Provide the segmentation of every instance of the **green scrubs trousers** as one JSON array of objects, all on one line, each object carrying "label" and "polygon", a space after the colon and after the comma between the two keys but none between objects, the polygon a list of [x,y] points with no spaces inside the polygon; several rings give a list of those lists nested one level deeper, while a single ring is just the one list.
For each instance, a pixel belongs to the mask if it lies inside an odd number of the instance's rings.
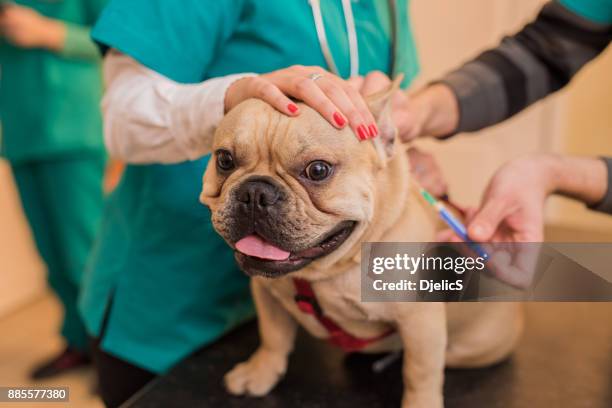
[{"label": "green scrubs trousers", "polygon": [[48,281],[64,306],[65,312],[61,333],[69,346],[83,351],[87,349],[87,334],[77,309],[77,301],[83,270],[93,241],[103,204],[102,181],[106,157],[102,154],[90,154],[72,158],[65,158],[15,164],[12,168],[24,210],[32,230],[37,247],[48,268]]},{"label": "green scrubs trousers", "polygon": [[107,0],[14,0],[17,4],[28,7],[49,18],[63,21],[66,28],[66,37],[63,49],[57,53],[41,48],[30,49],[15,46],[0,37],[0,62],[2,74],[0,78],[0,155],[11,164],[23,205],[41,255],[48,267],[48,281],[65,308],[65,317],[61,332],[69,345],[78,349],[86,349],[86,333],[76,308],[76,301],[84,266],[102,209],[102,182],[105,157],[102,134],[102,122],[99,106],[102,90],[99,52],[90,37],[90,29]]}]

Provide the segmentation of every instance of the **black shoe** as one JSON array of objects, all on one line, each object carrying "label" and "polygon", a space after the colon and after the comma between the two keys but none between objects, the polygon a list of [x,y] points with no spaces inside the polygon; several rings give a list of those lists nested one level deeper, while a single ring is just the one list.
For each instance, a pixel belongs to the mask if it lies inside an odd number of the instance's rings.
[{"label": "black shoe", "polygon": [[49,361],[32,371],[30,375],[31,379],[38,380],[53,377],[65,373],[74,369],[86,366],[91,364],[91,359],[88,354],[69,347],[67,347],[63,352]]}]

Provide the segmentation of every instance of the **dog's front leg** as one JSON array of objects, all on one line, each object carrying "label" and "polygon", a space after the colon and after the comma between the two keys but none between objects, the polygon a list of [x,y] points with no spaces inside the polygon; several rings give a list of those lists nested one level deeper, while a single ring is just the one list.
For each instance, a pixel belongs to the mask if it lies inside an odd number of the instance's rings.
[{"label": "dog's front leg", "polygon": [[402,340],[404,351],[403,373],[404,391],[402,408],[443,408],[443,382],[447,336],[445,309],[444,303],[397,303],[394,307],[396,314],[398,330]]},{"label": "dog's front leg", "polygon": [[259,332],[261,343],[256,352],[246,361],[235,366],[225,377],[226,390],[235,395],[241,395],[262,396],[267,394],[277,383],[286,371],[288,355],[293,348],[297,324],[286,310],[261,283],[258,278],[253,278],[250,283],[258,317]]}]

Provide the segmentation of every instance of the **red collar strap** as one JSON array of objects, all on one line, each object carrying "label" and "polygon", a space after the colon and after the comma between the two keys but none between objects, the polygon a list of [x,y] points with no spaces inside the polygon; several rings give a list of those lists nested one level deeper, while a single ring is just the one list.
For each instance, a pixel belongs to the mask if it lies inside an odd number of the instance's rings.
[{"label": "red collar strap", "polygon": [[298,307],[303,313],[313,315],[322,326],[328,331],[329,335],[328,341],[344,350],[346,352],[351,352],[358,351],[373,343],[378,341],[394,333],[395,329],[391,328],[380,335],[375,337],[365,339],[355,337],[341,328],[338,324],[324,314],[317,300],[311,284],[307,281],[302,279],[294,278],[293,280],[296,291],[295,300]]}]

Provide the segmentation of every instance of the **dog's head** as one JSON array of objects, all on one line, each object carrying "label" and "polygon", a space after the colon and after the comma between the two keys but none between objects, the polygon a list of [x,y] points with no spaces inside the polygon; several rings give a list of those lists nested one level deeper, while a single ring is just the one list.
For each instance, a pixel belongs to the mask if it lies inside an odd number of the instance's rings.
[{"label": "dog's head", "polygon": [[235,251],[238,264],[247,274],[276,277],[301,269],[316,259],[331,264],[337,261],[358,243],[373,215],[377,192],[376,177],[393,153],[396,130],[390,118],[390,101],[398,86],[397,80],[388,90],[369,99],[370,108],[376,117],[380,135],[374,142],[359,142],[350,129],[337,130],[316,112],[305,105],[300,106],[301,114],[294,118],[287,117],[260,100],[249,100],[236,107],[224,118],[216,132],[213,145],[213,153],[205,173],[201,202],[210,208],[215,229]]}]

